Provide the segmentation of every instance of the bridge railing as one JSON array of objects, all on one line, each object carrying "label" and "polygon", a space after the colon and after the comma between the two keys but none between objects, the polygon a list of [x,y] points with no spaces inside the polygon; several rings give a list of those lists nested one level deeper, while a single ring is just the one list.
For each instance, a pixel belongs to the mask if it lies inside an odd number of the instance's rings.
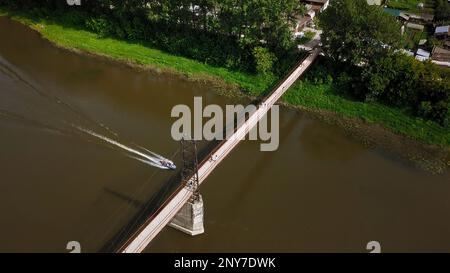
[{"label": "bridge railing", "polygon": [[[265,101],[273,95],[278,89],[292,74],[309,56],[308,54],[307,56],[303,58],[294,65],[284,77],[280,80],[278,82],[271,90],[268,94],[261,99],[261,102]],[[199,165],[200,166],[202,165],[210,159],[212,155],[214,155],[223,145],[227,140],[228,139],[224,139],[206,156],[203,158]]]}]

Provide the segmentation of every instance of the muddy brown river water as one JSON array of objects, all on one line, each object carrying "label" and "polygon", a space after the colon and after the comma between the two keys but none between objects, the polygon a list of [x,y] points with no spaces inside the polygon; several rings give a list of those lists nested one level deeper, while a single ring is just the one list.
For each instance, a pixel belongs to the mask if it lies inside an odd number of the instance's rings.
[{"label": "muddy brown river water", "polygon": [[[136,70],[119,64],[69,52],[55,47],[24,26],[0,17],[0,216],[0,252],[14,251],[67,252],[66,245],[68,241],[80,241],[83,251],[98,251],[128,224],[153,195],[162,189],[174,173],[154,168],[126,156],[122,151],[105,146],[97,139],[76,132],[74,126],[85,128],[107,136],[113,130],[122,142],[138,144],[180,163],[180,155],[175,153],[180,145],[170,137],[170,128],[175,120],[169,116],[172,107],[178,104],[193,105],[193,96],[202,96],[205,104],[235,104],[235,100],[217,95],[206,86],[184,80],[178,77]],[[378,241],[385,252],[450,251],[450,174],[433,175],[415,168],[386,152],[365,147],[338,128],[321,122],[289,109],[282,109],[280,116],[280,148],[274,152],[259,152],[259,141],[243,141],[200,188],[205,204],[205,235],[190,237],[167,227],[147,248],[147,252],[279,252],[367,252],[366,245],[369,241]]]}]

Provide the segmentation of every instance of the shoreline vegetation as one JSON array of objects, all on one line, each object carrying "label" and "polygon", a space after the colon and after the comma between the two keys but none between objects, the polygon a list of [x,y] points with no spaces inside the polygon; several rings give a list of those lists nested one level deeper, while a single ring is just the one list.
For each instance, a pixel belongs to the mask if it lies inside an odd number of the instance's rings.
[{"label": "shoreline vegetation", "polygon": [[[345,98],[337,93],[333,84],[325,82],[314,83],[304,78],[296,82],[286,93],[281,100],[283,105],[296,108],[328,123],[340,126],[351,136],[357,138],[370,147],[380,147],[395,154],[421,168],[436,173],[441,173],[447,170],[450,165],[450,130],[434,122],[414,117],[399,109],[382,105],[377,103],[360,102]],[[119,40],[112,38],[106,38],[81,28],[70,27],[59,24],[51,18],[39,18],[28,12],[12,11],[0,6],[0,16],[5,16],[22,23],[37,31],[44,38],[59,47],[83,54],[98,56],[139,68],[152,70],[161,73],[168,73],[184,76],[189,80],[203,82],[212,86],[221,93],[230,96],[246,96],[255,98],[268,92],[278,79],[274,74],[253,74],[210,65],[183,57],[169,54],[150,47],[143,42]]]}]

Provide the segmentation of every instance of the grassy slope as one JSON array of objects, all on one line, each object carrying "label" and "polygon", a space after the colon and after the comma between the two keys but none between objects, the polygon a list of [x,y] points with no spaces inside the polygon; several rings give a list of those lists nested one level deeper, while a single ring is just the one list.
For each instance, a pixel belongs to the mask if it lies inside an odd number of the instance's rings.
[{"label": "grassy slope", "polygon": [[215,76],[231,84],[237,84],[242,88],[253,93],[257,92],[257,90],[265,90],[275,80],[274,78],[250,75],[241,72],[233,71],[224,68],[214,67],[179,56],[170,55],[159,50],[150,48],[138,43],[133,43],[107,38],[101,38],[97,35],[87,31],[79,30],[67,29],[57,25],[49,24],[45,24],[45,28],[39,30],[44,37],[60,45],[85,51],[96,53],[100,53],[117,59],[130,61],[142,65],[150,65],[156,67],[173,69],[188,76],[192,76],[201,74]]},{"label": "grassy slope", "polygon": [[[388,0],[387,2],[387,6],[391,8],[398,9],[413,13],[423,13],[421,12],[429,13],[433,14],[434,1],[432,0]],[[418,8],[418,3],[422,3],[424,4],[424,8],[422,9]]]},{"label": "grassy slope", "polygon": [[289,103],[295,105],[300,105],[308,108],[326,110],[334,112],[347,117],[356,117],[361,118],[367,122],[382,124],[388,127],[394,132],[410,136],[416,139],[446,147],[450,146],[450,130],[442,127],[435,123],[410,116],[397,109],[377,104],[357,102],[348,100],[336,95],[330,84],[316,85],[306,82],[298,81],[284,96],[284,100]]},{"label": "grassy slope", "polygon": [[253,75],[245,73],[212,66],[196,61],[182,57],[168,54],[159,50],[148,47],[138,42],[129,42],[108,38],[104,38],[94,33],[84,30],[64,27],[47,20],[32,18],[28,14],[20,13],[16,13],[12,14],[0,8],[0,15],[8,15],[14,19],[26,24],[39,31],[43,37],[57,44],[66,48],[80,50],[92,53],[105,55],[118,60],[127,61],[142,65],[148,65],[153,67],[171,69],[188,76],[197,76],[202,75],[213,76],[225,81],[226,83],[238,85],[243,89],[257,95],[258,90],[267,90],[273,83],[277,79],[273,76]]},{"label": "grassy slope", "polygon": [[[63,27],[48,21],[27,17],[23,14],[10,14],[6,11],[0,9],[0,15],[8,15],[36,29],[46,38],[64,47],[76,49],[109,56],[116,59],[130,61],[140,64],[156,67],[173,69],[180,73],[195,77],[202,75],[217,77],[230,84],[234,84],[253,95],[258,95],[268,90],[275,80],[273,77],[255,76],[244,73],[211,66],[185,58],[168,54],[158,50],[150,48],[138,43],[133,43],[107,38],[102,38],[95,34],[87,31]],[[330,85],[314,85],[310,83],[306,83],[299,81],[283,97],[284,101],[294,105],[298,105],[310,108],[332,111],[347,117],[358,117],[372,123],[380,123],[394,131],[431,144],[435,144],[446,147],[450,146],[450,131],[434,123],[411,117],[399,110],[376,104],[363,103],[347,100],[334,94]]]}]

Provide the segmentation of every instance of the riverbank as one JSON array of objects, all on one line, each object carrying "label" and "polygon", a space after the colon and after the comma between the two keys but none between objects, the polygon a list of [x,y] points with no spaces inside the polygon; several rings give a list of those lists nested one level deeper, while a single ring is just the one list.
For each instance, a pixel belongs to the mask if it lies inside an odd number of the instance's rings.
[{"label": "riverbank", "polygon": [[40,18],[30,13],[15,11],[9,11],[3,7],[0,7],[0,16],[7,16],[28,26],[40,33],[42,37],[48,40],[57,46],[80,53],[100,56],[125,63],[131,66],[165,72],[173,73],[182,75],[192,80],[212,82],[220,86],[225,85],[226,89],[233,87],[255,94],[260,90],[267,90],[276,81],[276,77],[272,75],[253,75],[238,71],[234,71],[224,68],[211,66],[203,63],[179,56],[168,54],[160,50],[152,48],[144,42],[136,41],[124,41],[111,38],[106,38],[92,32],[86,30],[82,27],[68,26],[63,25],[52,18]]},{"label": "riverbank", "polygon": [[[292,107],[297,107],[318,117],[328,122],[337,124],[349,130],[351,136],[355,136],[372,145],[383,142],[382,147],[400,154],[403,157],[416,162],[420,162],[420,166],[436,172],[440,172],[449,166],[450,131],[434,123],[411,117],[400,110],[377,104],[362,103],[345,99],[335,94],[331,85],[327,84],[315,85],[311,83],[299,81],[283,96],[283,102]],[[199,81],[211,84],[218,90],[229,95],[244,95],[255,97],[267,92],[276,81],[274,76],[251,75],[246,73],[207,65],[202,63],[178,56],[174,56],[149,47],[143,43],[122,41],[109,38],[103,38],[98,35],[83,29],[78,29],[60,25],[49,19],[40,19],[24,13],[12,13],[5,10],[0,10],[0,15],[6,15],[29,26],[39,32],[43,37],[56,45],[79,53],[100,56],[139,68],[182,75],[190,80]]]}]

